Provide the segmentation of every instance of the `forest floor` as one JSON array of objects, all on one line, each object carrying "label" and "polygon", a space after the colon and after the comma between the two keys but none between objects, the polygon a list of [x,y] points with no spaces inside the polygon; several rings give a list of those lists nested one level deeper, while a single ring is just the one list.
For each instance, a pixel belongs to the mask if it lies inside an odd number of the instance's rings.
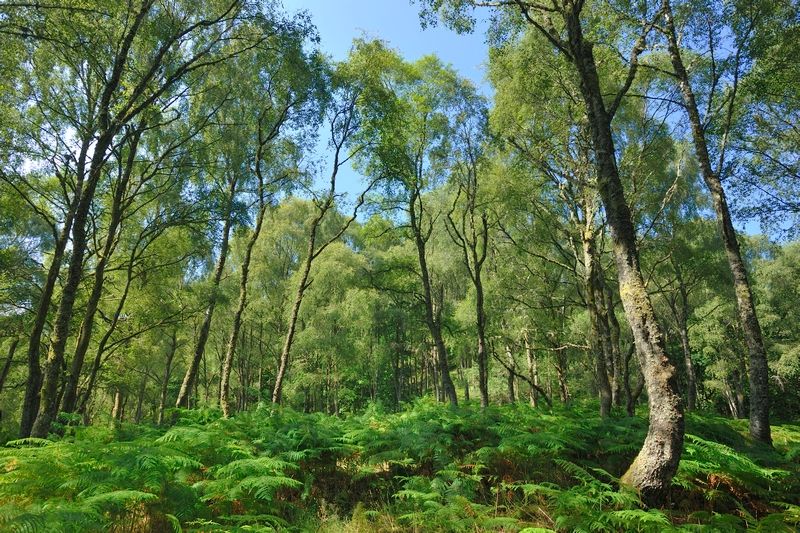
[{"label": "forest floor", "polygon": [[372,407],[365,414],[343,417],[263,409],[225,420],[215,411],[183,411],[177,424],[169,428],[124,424],[66,429],[65,436],[54,441],[33,439],[11,441],[0,449],[0,531],[86,532],[203,531],[309,531],[332,532],[414,531],[733,531],[742,530],[797,531],[800,526],[800,424],[774,425],[774,450],[753,444],[746,435],[748,422],[701,414],[688,414],[684,454],[669,499],[661,509],[645,509],[634,492],[619,487],[618,479],[637,452],[646,431],[646,416],[599,418],[593,405],[537,410],[524,405],[497,406],[481,411],[475,404],[454,409],[422,399],[396,414]]}]

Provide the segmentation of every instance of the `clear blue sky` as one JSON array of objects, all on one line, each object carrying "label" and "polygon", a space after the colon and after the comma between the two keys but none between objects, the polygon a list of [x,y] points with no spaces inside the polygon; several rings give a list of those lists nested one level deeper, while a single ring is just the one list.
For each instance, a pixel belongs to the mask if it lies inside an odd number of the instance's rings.
[{"label": "clear blue sky", "polygon": [[487,47],[485,43],[485,23],[479,24],[473,34],[459,35],[444,27],[421,28],[418,14],[420,6],[411,4],[410,0],[283,0],[284,8],[290,13],[305,9],[310,13],[321,37],[321,48],[338,60],[345,59],[354,38],[362,37],[382,39],[399,52],[406,59],[412,61],[427,54],[435,54],[458,70],[462,76],[470,79],[487,94],[489,87],[484,82],[484,64],[487,59]]},{"label": "clear blue sky", "polygon": [[[320,48],[336,60],[345,60],[355,38],[380,39],[396,50],[407,60],[412,61],[429,54],[434,54],[453,66],[462,76],[471,80],[484,94],[489,95],[491,89],[485,81],[484,65],[488,59],[485,38],[486,23],[479,23],[473,34],[460,35],[442,26],[422,29],[419,17],[419,7],[408,0],[283,0],[284,7],[289,14],[302,10],[309,11],[320,36]],[[341,170],[337,188],[352,199],[359,194],[364,185],[364,178],[350,168]],[[326,180],[329,168],[325,167],[321,180]],[[326,152],[321,145],[317,155],[325,156]]]}]

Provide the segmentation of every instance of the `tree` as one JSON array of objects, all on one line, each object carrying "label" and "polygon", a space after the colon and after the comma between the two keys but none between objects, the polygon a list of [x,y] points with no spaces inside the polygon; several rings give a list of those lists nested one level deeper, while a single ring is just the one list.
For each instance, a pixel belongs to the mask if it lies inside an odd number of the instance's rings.
[{"label": "tree", "polygon": [[[489,4],[518,12],[529,25],[539,31],[573,68],[578,81],[591,138],[599,192],[606,212],[607,222],[611,231],[622,302],[642,363],[651,409],[648,435],[638,456],[622,479],[640,490],[645,500],[654,504],[662,500],[677,469],[683,444],[684,427],[682,402],[677,390],[676,370],[666,353],[663,332],[657,320],[641,272],[634,227],[617,166],[612,124],[613,118],[636,76],[639,56],[643,50],[658,13],[646,12],[636,14],[640,20],[650,21],[643,24],[629,53],[629,64],[621,85],[610,102],[605,101],[590,28],[585,28],[582,16],[586,4],[580,0],[547,7],[521,0],[509,0]],[[433,0],[425,3],[428,15],[442,12],[446,21],[463,20],[463,13],[479,2]]]},{"label": "tree", "polygon": [[[27,386],[22,433],[46,437],[58,407],[58,385],[88,244],[87,223],[110,150],[131,135],[128,125],[136,123],[143,114],[168,107],[180,93],[175,90],[187,76],[222,59],[221,50],[235,31],[235,22],[242,12],[239,2],[211,6],[200,12],[180,4],[172,4],[168,9],[156,8],[151,0],[143,0],[136,4],[101,3],[86,9],[77,5],[69,22],[60,19],[61,9],[22,4],[11,8],[10,21],[20,36],[35,40],[34,54],[45,78],[62,75],[67,91],[56,95],[56,100],[43,109],[64,111],[54,123],[52,135],[62,146],[71,144],[69,138],[77,138],[78,146],[66,160],[69,174],[58,169],[71,191],[65,222],[54,257],[62,256],[68,234],[71,245],[68,270],[61,293],[41,388],[42,409],[37,416],[39,387],[37,366],[39,338],[32,336],[29,346],[30,379]],[[41,331],[52,294],[41,299],[36,331]],[[98,14],[116,22],[97,32]],[[55,281],[60,266],[54,262],[49,277]],[[19,23],[26,18],[34,20],[32,28]],[[107,72],[108,76],[92,76],[96,72]],[[82,96],[80,100],[73,99],[73,93]],[[60,119],[68,116],[67,125]],[[75,110],[72,102],[81,104]],[[75,137],[67,132],[77,130]],[[42,90],[49,97],[53,94]]]},{"label": "tree", "polygon": [[319,95],[315,94],[319,76],[312,59],[304,54],[302,48],[309,29],[300,27],[292,39],[285,38],[274,44],[270,43],[257,47],[255,53],[232,65],[231,75],[250,74],[240,85],[240,98],[248,87],[242,108],[245,113],[253,113],[255,105],[259,105],[255,124],[251,126],[247,116],[238,117],[237,122],[243,130],[253,129],[253,133],[243,133],[240,145],[231,147],[249,151],[243,158],[252,160],[251,166],[257,178],[255,225],[245,246],[245,254],[240,266],[241,270],[238,301],[221,371],[220,392],[220,406],[226,418],[231,412],[229,398],[231,370],[247,298],[249,273],[253,250],[261,232],[265,215],[270,203],[268,195],[274,195],[274,188],[287,185],[287,176],[292,174],[297,149],[291,141],[278,142],[286,123],[310,131],[316,121],[315,112]]},{"label": "tree", "polygon": [[368,175],[386,177],[384,206],[389,210],[400,214],[416,250],[419,280],[421,284],[426,323],[434,345],[436,364],[444,396],[452,404],[457,404],[457,395],[450,373],[448,353],[443,334],[444,286],[434,281],[429,263],[430,241],[441,212],[432,208],[432,203],[426,194],[443,181],[448,168],[448,152],[453,145],[461,93],[469,87],[450,69],[442,66],[436,58],[426,57],[413,64],[407,64],[380,43],[360,43],[363,59],[371,69],[380,68],[383,75],[391,77],[388,99],[390,111],[374,118],[366,129],[367,135],[373,135],[377,140],[374,146],[362,156],[362,167]]},{"label": "tree", "polygon": [[487,337],[487,319],[484,300],[483,269],[489,249],[489,202],[484,196],[482,186],[487,165],[488,135],[487,111],[485,103],[473,91],[472,87],[463,85],[457,97],[456,131],[453,137],[453,157],[450,180],[455,191],[452,206],[447,213],[445,227],[454,243],[460,248],[464,263],[475,291],[475,323],[477,338],[478,381],[481,406],[486,407],[489,403]]},{"label": "tree", "polygon": [[375,182],[370,183],[355,201],[351,217],[337,222],[338,226],[330,236],[319,235],[327,214],[335,214],[337,194],[337,178],[341,169],[369,144],[369,140],[358,135],[362,119],[359,107],[360,102],[369,95],[358,81],[351,78],[351,65],[344,63],[334,75],[333,86],[334,95],[326,111],[326,116],[329,133],[328,146],[332,152],[332,161],[327,188],[313,197],[314,212],[308,223],[307,247],[300,270],[300,274],[291,308],[288,325],[279,359],[272,395],[272,404],[281,404],[284,381],[290,360],[291,350],[296,332],[298,319],[304,296],[312,281],[311,272],[313,261],[317,258],[332,244],[341,238],[355,220],[367,194]]},{"label": "tree", "polygon": [[[712,167],[706,123],[714,117],[707,117],[705,122],[701,117],[692,83],[684,63],[673,16],[670,0],[663,0],[662,5],[669,55],[689,119],[697,158],[705,183],[709,190],[733,280],[739,317],[749,353],[750,409],[750,434],[760,441],[771,445],[771,435],[769,423],[769,371],[764,343],[746,267],[743,260],[721,176],[724,171],[726,150],[733,111],[737,101],[738,81],[741,74],[742,50],[755,27],[756,12],[744,16],[747,20],[735,25],[734,36],[736,51],[733,58],[731,85],[720,127],[721,145],[718,150],[718,164],[716,170]],[[721,74],[711,73],[715,79],[711,91],[713,92]],[[714,95],[707,95],[708,102],[713,101]],[[710,41],[714,47],[714,36],[709,34]],[[758,7],[750,6],[749,10],[756,11]]]}]

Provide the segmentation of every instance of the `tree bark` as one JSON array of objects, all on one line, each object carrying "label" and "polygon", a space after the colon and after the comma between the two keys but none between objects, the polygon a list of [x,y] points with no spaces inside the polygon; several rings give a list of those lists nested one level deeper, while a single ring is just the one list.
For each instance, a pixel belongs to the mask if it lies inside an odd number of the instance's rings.
[{"label": "tree bark", "polygon": [[303,265],[303,269],[300,280],[298,284],[289,320],[288,328],[279,360],[279,365],[276,374],[276,379],[272,395],[272,403],[277,405],[281,403],[283,387],[284,381],[290,360],[291,349],[296,331],[299,314],[305,292],[310,285],[309,278],[314,257],[316,237],[319,225],[324,213],[323,211],[319,216],[315,218],[312,222],[309,241],[306,258]]},{"label": "tree bark", "polygon": [[143,130],[139,129],[133,134],[125,167],[113,195],[110,218],[103,249],[99,256],[95,269],[92,291],[87,302],[70,368],[65,384],[64,392],[61,402],[61,412],[74,412],[77,402],[77,392],[78,382],[91,339],[94,324],[94,320],[102,293],[105,277],[105,271],[116,244],[117,234],[123,214],[123,202],[133,170],[138,144]]},{"label": "tree bark", "polygon": [[177,335],[177,327],[175,327],[172,332],[170,339],[170,344],[167,353],[165,364],[165,368],[160,391],[158,412],[157,421],[158,425],[164,424],[164,415],[167,403],[168,390],[173,360],[178,348]]},{"label": "tree bark", "polygon": [[240,291],[238,305],[234,315],[232,329],[221,371],[220,396],[220,405],[224,417],[230,417],[230,404],[229,400],[230,378],[235,350],[243,313],[247,303],[247,286],[252,252],[260,234],[267,205],[262,199],[257,216],[255,228],[247,243],[245,255],[241,268]]},{"label": "tree bark", "polygon": [[434,302],[432,284],[427,259],[427,238],[423,233],[421,217],[422,213],[418,211],[418,204],[421,200],[420,191],[415,188],[410,195],[409,206],[410,224],[417,251],[421,279],[423,287],[423,301],[425,308],[425,315],[426,323],[434,343],[437,369],[441,379],[443,396],[453,405],[457,405],[457,397],[455,388],[450,375],[448,355],[442,334],[441,321],[442,291],[440,286],[440,302]]},{"label": "tree bark", "polygon": [[[482,409],[489,405],[488,379],[488,355],[486,349],[486,332],[487,322],[482,274],[484,264],[487,257],[489,238],[489,224],[485,210],[476,218],[476,204],[478,200],[478,168],[474,157],[470,157],[467,167],[465,183],[461,183],[458,194],[451,210],[447,215],[445,227],[454,243],[461,249],[463,262],[468,272],[476,293],[475,311],[476,315],[478,382]],[[458,226],[452,216],[462,191],[464,192],[466,207]],[[472,144],[468,139],[467,144],[469,150],[473,149]]]},{"label": "tree bark", "polygon": [[192,389],[195,384],[208,339],[212,320],[219,293],[219,287],[228,253],[230,234],[233,222],[233,207],[238,180],[235,174],[229,179],[228,188],[228,203],[226,209],[220,252],[215,269],[212,284],[211,292],[205,314],[194,349],[192,358],[185,374],[176,402],[176,407],[188,408]]},{"label": "tree bark", "polygon": [[566,376],[566,365],[560,354],[556,356],[555,366],[559,388],[559,393],[560,399],[564,405],[570,403],[571,398]]},{"label": "tree bark", "polygon": [[129,259],[126,269],[126,282],[121,296],[118,302],[110,323],[106,331],[98,343],[93,362],[89,372],[89,377],[85,387],[77,404],[77,412],[84,412],[90,397],[93,392],[96,381],[102,362],[102,357],[111,338],[118,324],[128,296],[134,275],[133,271],[137,252],[136,246],[131,253]]},{"label": "tree bark", "polygon": [[123,395],[120,389],[116,388],[114,396],[114,400],[111,415],[113,421],[121,422],[123,418],[124,414],[124,406]]},{"label": "tree bark", "polygon": [[772,443],[769,421],[769,402],[768,387],[769,371],[766,353],[745,264],[743,260],[724,189],[718,172],[713,172],[705,132],[689,77],[683,62],[679,47],[669,0],[663,0],[662,4],[671,61],[689,119],[696,154],[703,178],[710,193],[726,255],[732,275],[739,319],[748,349],[749,358],[750,412],[749,428],[752,437],[766,444]]},{"label": "tree bark", "polygon": [[663,501],[678,466],[683,446],[684,421],[682,400],[678,392],[676,371],[666,352],[663,333],[658,323],[641,273],[635,231],[629,206],[626,201],[617,166],[611,125],[613,110],[610,114],[604,102],[591,42],[585,39],[580,18],[581,3],[567,5],[563,13],[567,32],[570,57],[579,77],[581,93],[585,104],[593,144],[599,192],[605,208],[608,225],[611,230],[614,255],[619,279],[621,300],[638,350],[641,356],[650,405],[649,427],[643,446],[633,463],[622,478],[622,482],[637,487],[647,504],[657,504]]},{"label": "tree bark", "polygon": [[40,364],[40,358],[42,338],[52,300],[54,290],[58,280],[66,246],[71,229],[80,189],[82,188],[82,172],[80,164],[85,160],[85,150],[82,150],[79,160],[78,179],[75,190],[75,195],[69,209],[60,233],[56,236],[55,247],[47,275],[37,307],[35,319],[32,327],[27,350],[27,361],[28,373],[21,415],[20,434],[22,438],[29,437],[40,406],[40,392],[42,384],[42,370]]},{"label": "tree bark", "polygon": [[135,415],[134,419],[134,423],[138,424],[141,422],[143,411],[143,407],[146,388],[147,382],[147,374],[143,374],[137,393],[137,402]]},{"label": "tree bark", "polygon": [[600,415],[604,418],[610,415],[612,404],[612,392],[608,377],[606,361],[608,344],[606,340],[607,337],[601,327],[602,317],[599,311],[599,281],[595,243],[594,228],[591,222],[591,211],[587,210],[587,228],[584,228],[583,237],[584,263],[584,279],[586,303],[590,321],[590,348],[595,364],[595,376],[598,388],[600,403]]},{"label": "tree bark", "polygon": [[[538,367],[538,361],[529,341],[529,335],[527,330],[523,330],[523,337],[530,378],[533,384],[538,387],[540,385]],[[531,406],[535,408],[538,407],[538,390],[534,387],[530,387],[529,398]]]},{"label": "tree bark", "polygon": [[505,344],[505,353],[508,367],[507,374],[507,385],[508,401],[511,405],[516,402],[516,391],[515,380],[516,362],[511,348],[509,344]]},{"label": "tree bark", "polygon": [[8,353],[3,367],[0,371],[0,393],[3,390],[5,382],[10,371],[15,353],[18,345],[20,341],[19,337],[15,337],[11,342],[8,349]]},{"label": "tree bark", "polygon": [[687,410],[692,411],[696,410],[697,386],[697,381],[695,372],[690,344],[688,326],[688,319],[689,307],[687,290],[679,269],[675,268],[678,276],[679,287],[678,288],[680,301],[679,304],[674,306],[674,311],[677,322],[683,355],[686,369],[687,383]]},{"label": "tree bark", "polygon": [[61,378],[67,340],[69,336],[74,304],[83,275],[83,261],[87,248],[87,222],[95,191],[101,176],[106,153],[113,139],[113,131],[106,131],[98,139],[85,188],[78,203],[72,226],[72,247],[67,276],[62,292],[58,310],[55,318],[52,338],[43,375],[41,395],[41,409],[30,432],[33,437],[46,438],[58,410],[58,388]]},{"label": "tree bark", "polygon": [[609,285],[605,280],[601,269],[600,274],[603,314],[605,320],[607,324],[610,344],[610,359],[612,370],[610,375],[611,381],[611,386],[612,404],[615,406],[621,406],[622,402],[622,358],[620,346],[620,336],[621,338],[620,326],[615,313],[615,309],[613,294]]},{"label": "tree bark", "polygon": [[486,321],[483,286],[479,270],[475,277],[476,301],[476,313],[477,317],[476,321],[477,331],[477,358],[479,379],[478,381],[481,407],[485,409],[489,404],[488,373],[488,357],[486,343]]}]

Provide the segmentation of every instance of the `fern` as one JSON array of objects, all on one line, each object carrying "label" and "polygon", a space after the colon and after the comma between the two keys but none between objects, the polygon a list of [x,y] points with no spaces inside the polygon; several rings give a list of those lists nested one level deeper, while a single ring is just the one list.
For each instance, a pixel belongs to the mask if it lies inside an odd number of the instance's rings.
[{"label": "fern", "polygon": [[800,431],[792,425],[774,427],[776,451],[758,447],[740,434],[748,429],[739,422],[692,413],[683,459],[674,482],[671,510],[645,509],[634,492],[620,488],[619,479],[647,432],[645,418],[598,418],[591,405],[542,411],[523,406],[494,406],[481,411],[469,405],[453,409],[424,398],[403,412],[387,414],[377,409],[345,418],[300,413],[287,409],[261,409],[223,420],[215,410],[181,411],[179,423],[168,429],[120,424],[113,427],[70,427],[68,436],[60,440],[26,439],[11,441],[0,452],[0,531],[97,532],[121,527],[173,531],[261,531],[314,529],[329,523],[335,532],[347,528],[347,515],[354,530],[423,529],[427,531],[598,531],[743,530],[796,531],[800,525],[800,468],[794,455]]}]

